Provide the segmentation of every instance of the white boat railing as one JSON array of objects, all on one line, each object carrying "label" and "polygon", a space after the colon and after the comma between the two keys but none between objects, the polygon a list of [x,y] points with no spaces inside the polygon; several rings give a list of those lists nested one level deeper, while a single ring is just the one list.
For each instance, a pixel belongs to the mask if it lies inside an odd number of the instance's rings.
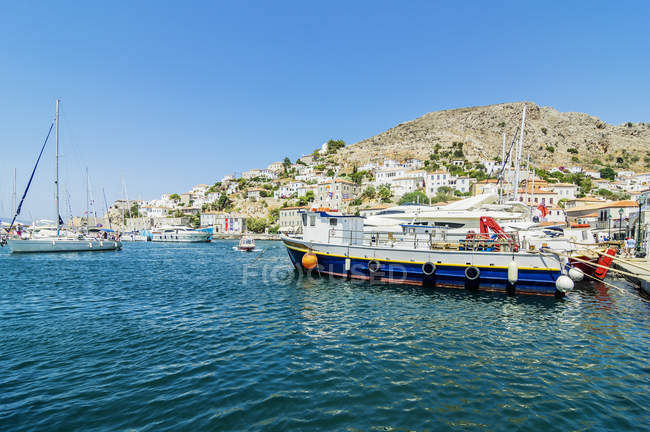
[{"label": "white boat railing", "polygon": [[438,249],[450,249],[472,251],[494,251],[511,252],[527,248],[520,241],[518,233],[510,233],[506,236],[492,236],[488,234],[470,233],[464,239],[454,240],[448,240],[434,232],[428,233],[397,233],[376,231],[360,233],[356,231],[331,228],[328,232],[327,243],[338,245],[359,245],[373,247],[398,248],[407,248],[431,250]]}]

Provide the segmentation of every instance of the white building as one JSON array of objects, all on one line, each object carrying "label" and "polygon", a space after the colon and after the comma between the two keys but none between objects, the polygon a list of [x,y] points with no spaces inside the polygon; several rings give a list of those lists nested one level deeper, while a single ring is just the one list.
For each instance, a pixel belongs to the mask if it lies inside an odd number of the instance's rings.
[{"label": "white building", "polygon": [[300,188],[304,187],[306,183],[300,182],[293,182],[286,184],[279,187],[278,190],[274,191],[274,199],[283,199],[292,197],[294,195],[299,196],[298,192]]},{"label": "white building", "polygon": [[284,166],[283,162],[273,162],[268,165],[267,170],[274,172],[281,172],[284,170]]},{"label": "white building", "polygon": [[462,193],[466,193],[470,192],[471,184],[471,177],[452,177],[449,183],[449,186],[458,191]]},{"label": "white building", "polygon": [[391,184],[394,179],[398,178],[405,177],[407,170],[404,168],[398,167],[400,168],[386,168],[378,169],[375,174],[375,186],[379,186],[385,184]]},{"label": "white building", "polygon": [[145,217],[151,218],[158,217],[166,217],[169,213],[169,208],[164,207],[142,206],[140,209],[140,213]]},{"label": "white building", "polygon": [[344,203],[356,197],[360,192],[360,186],[352,182],[341,179],[336,179],[336,181],[330,180],[319,184],[315,198],[314,207],[324,207],[336,209],[341,209]]},{"label": "white building", "polygon": [[416,191],[423,186],[423,181],[417,178],[409,177],[401,177],[392,180],[391,185],[391,191],[395,197],[400,197],[408,193]]},{"label": "white building", "polygon": [[424,165],[423,161],[419,159],[413,158],[409,158],[411,159],[408,159],[402,163],[402,167],[412,170],[416,170],[422,168]]},{"label": "white building", "polygon": [[574,184],[566,183],[559,183],[555,184],[549,184],[549,186],[553,192],[557,195],[557,200],[564,199],[572,199],[576,198],[576,195],[578,191],[578,186]]},{"label": "white building", "polygon": [[206,198],[206,202],[211,203],[218,201],[221,196],[221,193],[219,192],[211,192],[209,193],[208,193]]},{"label": "white building", "polygon": [[449,173],[445,171],[435,171],[427,174],[425,180],[426,188],[426,192],[427,196],[432,197],[437,193],[439,188],[443,186],[449,186],[450,178],[451,177]]}]

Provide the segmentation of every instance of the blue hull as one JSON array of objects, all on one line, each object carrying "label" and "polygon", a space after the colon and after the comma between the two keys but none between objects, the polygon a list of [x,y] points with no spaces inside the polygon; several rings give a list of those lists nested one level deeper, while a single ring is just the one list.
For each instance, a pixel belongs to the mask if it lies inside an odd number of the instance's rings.
[{"label": "blue hull", "polygon": [[[494,291],[553,296],[563,296],[556,288],[555,281],[562,274],[558,271],[527,269],[518,271],[518,280],[514,286],[509,285],[506,268],[479,266],[480,276],[475,280],[470,280],[464,275],[468,266],[437,264],[435,272],[431,275],[425,275],[421,263],[396,263],[378,259],[380,270],[374,273],[369,270],[370,259],[350,258],[349,269],[346,269],[346,258],[314,252],[318,261],[318,268],[313,270],[320,274],[354,279],[371,280],[389,283],[469,289],[476,290]],[[287,246],[288,253],[293,264],[296,269],[303,270],[302,263],[302,258],[305,252]]]}]

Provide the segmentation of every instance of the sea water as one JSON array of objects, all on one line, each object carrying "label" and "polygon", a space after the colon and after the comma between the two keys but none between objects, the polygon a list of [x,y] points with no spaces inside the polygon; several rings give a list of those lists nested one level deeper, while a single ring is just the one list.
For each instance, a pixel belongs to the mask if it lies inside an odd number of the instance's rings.
[{"label": "sea water", "polygon": [[429,288],[394,286],[305,277],[293,270],[281,242],[258,242],[258,252],[242,253],[231,249],[237,242],[219,241],[209,244],[126,243],[120,252],[14,255],[0,250],[0,431],[60,430],[64,431],[269,430],[439,430],[454,428],[473,430],[644,430],[650,425],[650,302],[636,288],[619,279],[610,279],[616,288],[590,283],[580,285],[563,300]]}]

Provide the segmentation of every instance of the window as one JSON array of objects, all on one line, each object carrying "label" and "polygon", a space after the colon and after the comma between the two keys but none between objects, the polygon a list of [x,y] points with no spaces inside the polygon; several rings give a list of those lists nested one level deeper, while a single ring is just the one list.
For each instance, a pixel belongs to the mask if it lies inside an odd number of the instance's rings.
[{"label": "window", "polygon": [[337,219],[335,218],[330,218],[329,222],[331,226],[336,226],[337,224]]},{"label": "window", "polygon": [[315,216],[313,215],[311,216],[310,217],[310,226],[315,226]]},{"label": "window", "polygon": [[307,226],[307,214],[304,214],[303,212],[302,216],[302,220],[303,226]]}]

